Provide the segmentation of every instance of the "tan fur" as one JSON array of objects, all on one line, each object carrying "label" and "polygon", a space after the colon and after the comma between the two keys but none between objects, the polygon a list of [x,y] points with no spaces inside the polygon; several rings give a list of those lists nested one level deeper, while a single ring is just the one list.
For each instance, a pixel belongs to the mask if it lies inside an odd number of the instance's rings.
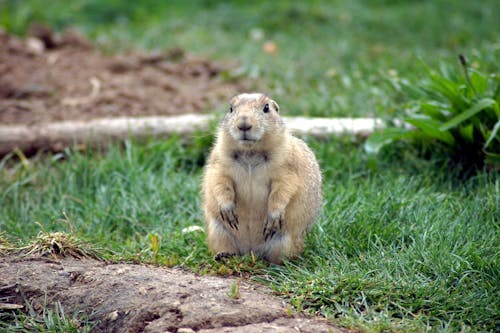
[{"label": "tan fur", "polygon": [[[203,204],[206,222],[209,249],[220,256],[227,255],[243,255],[251,252],[274,263],[282,263],[283,259],[295,257],[303,251],[305,231],[314,223],[322,204],[321,175],[315,156],[303,141],[292,136],[285,127],[278,113],[278,104],[263,94],[240,94],[231,100],[232,112],[228,111],[217,132],[217,139],[205,167],[202,188]],[[269,110],[266,114],[263,110],[267,103]]]}]

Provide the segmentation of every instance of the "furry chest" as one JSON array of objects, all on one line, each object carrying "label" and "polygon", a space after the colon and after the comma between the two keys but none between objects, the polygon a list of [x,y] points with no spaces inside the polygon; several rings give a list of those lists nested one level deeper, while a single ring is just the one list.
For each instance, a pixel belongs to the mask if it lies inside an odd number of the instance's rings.
[{"label": "furry chest", "polygon": [[236,162],[236,165],[250,172],[252,171],[249,169],[255,169],[266,166],[269,160],[267,152],[241,151],[233,151],[231,157],[234,162]]},{"label": "furry chest", "polygon": [[237,201],[252,206],[254,210],[260,210],[258,206],[267,205],[267,200],[270,189],[269,166],[267,154],[250,152],[233,152],[233,159],[236,163],[232,166],[232,174],[237,196]]}]

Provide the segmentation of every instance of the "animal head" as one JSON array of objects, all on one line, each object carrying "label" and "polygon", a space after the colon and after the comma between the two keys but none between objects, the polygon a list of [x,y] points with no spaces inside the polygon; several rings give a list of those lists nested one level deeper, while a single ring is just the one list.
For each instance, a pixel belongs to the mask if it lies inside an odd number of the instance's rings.
[{"label": "animal head", "polygon": [[231,99],[229,108],[224,119],[224,126],[231,137],[243,147],[252,147],[261,144],[275,136],[279,136],[284,130],[284,126],[279,114],[279,107],[277,103],[265,95],[260,93],[246,93],[235,96]]}]

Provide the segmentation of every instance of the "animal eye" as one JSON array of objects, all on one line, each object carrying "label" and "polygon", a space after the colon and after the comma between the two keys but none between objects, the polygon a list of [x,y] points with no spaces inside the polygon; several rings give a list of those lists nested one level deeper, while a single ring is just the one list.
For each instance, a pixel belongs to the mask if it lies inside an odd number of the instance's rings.
[{"label": "animal eye", "polygon": [[269,111],[269,104],[265,104],[264,109],[263,107],[263,112],[266,113],[270,112]]},{"label": "animal eye", "polygon": [[233,112],[233,108],[231,105],[229,111],[231,113]]}]

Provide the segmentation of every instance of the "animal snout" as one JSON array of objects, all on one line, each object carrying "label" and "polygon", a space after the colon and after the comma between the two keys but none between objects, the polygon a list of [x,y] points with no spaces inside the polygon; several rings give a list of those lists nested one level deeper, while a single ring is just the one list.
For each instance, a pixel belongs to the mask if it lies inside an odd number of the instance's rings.
[{"label": "animal snout", "polygon": [[252,125],[251,125],[246,117],[244,117],[238,121],[237,126],[238,129],[245,132],[245,131],[249,131],[252,127]]},{"label": "animal snout", "polygon": [[247,131],[251,129],[253,127],[250,124],[246,123],[239,123],[241,124],[237,124],[239,125],[237,126],[239,130],[243,131]]}]

